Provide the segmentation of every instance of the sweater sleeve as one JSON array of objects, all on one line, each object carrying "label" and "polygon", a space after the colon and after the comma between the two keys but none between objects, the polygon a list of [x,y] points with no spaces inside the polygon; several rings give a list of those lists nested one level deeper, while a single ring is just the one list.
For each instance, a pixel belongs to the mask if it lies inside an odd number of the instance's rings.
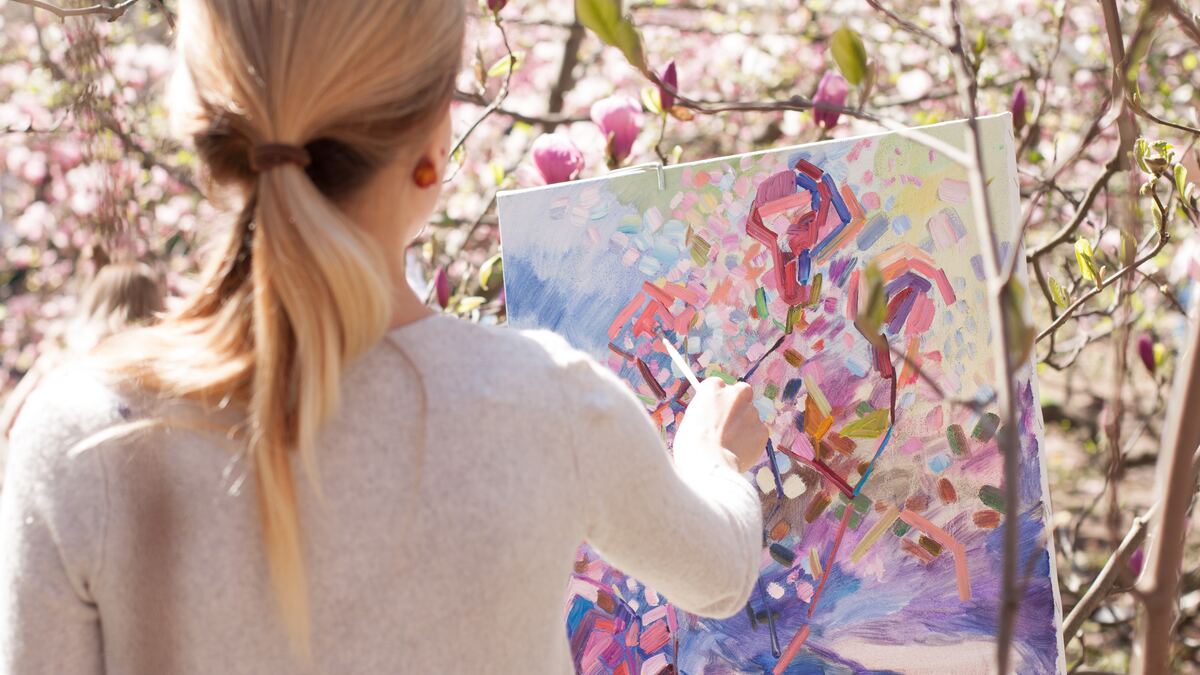
[{"label": "sweater sleeve", "polygon": [[565,395],[573,405],[573,448],[579,469],[588,540],[611,565],[649,585],[685,611],[721,619],[742,610],[757,579],[761,555],[762,519],[760,502],[753,487],[729,465],[696,458],[699,453],[679,453],[679,461],[673,461],[641,403],[616,375],[577,351],[566,363],[569,392]]},{"label": "sweater sleeve", "polygon": [[6,481],[0,500],[0,674],[75,675],[103,673],[102,643],[98,608],[91,596],[93,578],[99,563],[105,502],[104,481],[97,450],[73,454],[68,451],[78,438],[79,426],[68,419],[72,396],[61,387],[42,385],[33,393],[12,433]]}]

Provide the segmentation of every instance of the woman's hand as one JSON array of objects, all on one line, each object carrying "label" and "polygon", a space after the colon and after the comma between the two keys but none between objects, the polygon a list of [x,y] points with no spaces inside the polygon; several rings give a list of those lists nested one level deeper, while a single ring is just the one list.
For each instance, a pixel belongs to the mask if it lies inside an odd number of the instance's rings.
[{"label": "woman's hand", "polygon": [[739,472],[743,472],[753,467],[762,455],[768,438],[768,432],[752,402],[753,396],[751,386],[742,382],[729,386],[718,378],[708,378],[702,382],[690,402],[674,438],[674,452],[677,461],[692,461],[691,453],[714,454]]}]

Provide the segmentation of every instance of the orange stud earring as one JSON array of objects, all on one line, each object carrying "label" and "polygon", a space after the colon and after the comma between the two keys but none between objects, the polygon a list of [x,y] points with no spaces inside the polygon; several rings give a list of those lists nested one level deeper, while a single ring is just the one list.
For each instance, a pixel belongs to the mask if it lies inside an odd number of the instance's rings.
[{"label": "orange stud earring", "polygon": [[438,179],[437,171],[432,161],[426,157],[422,157],[418,162],[413,172],[413,181],[418,187],[423,189],[432,186]]}]

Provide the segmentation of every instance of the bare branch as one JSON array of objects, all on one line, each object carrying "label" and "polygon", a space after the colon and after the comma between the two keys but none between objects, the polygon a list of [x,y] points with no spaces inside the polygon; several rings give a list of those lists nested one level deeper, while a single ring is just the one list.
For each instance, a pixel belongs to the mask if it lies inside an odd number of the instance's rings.
[{"label": "bare branch", "polygon": [[128,9],[135,4],[138,0],[124,0],[112,6],[99,4],[76,8],[65,8],[40,0],[14,0],[14,2],[51,12],[61,19],[73,17],[92,15],[100,15],[106,17],[106,21],[115,21],[125,14]]},{"label": "bare branch", "polygon": [[1027,258],[1032,261],[1045,254],[1058,245],[1067,241],[1087,218],[1092,204],[1111,178],[1118,172],[1118,160],[1115,156],[1106,166],[1104,171],[1090,187],[1076,210],[1075,216],[1048,240],[1027,253]]},{"label": "bare branch", "polygon": [[[960,96],[968,114],[969,133],[966,138],[966,150],[972,161],[967,166],[977,231],[988,285],[988,309],[994,337],[992,342],[998,413],[1003,425],[1009,432],[998,435],[999,450],[1003,460],[1003,474],[1005,513],[1003,537],[1002,596],[998,620],[997,651],[997,669],[1000,675],[1007,675],[1010,669],[1010,651],[1020,593],[1017,564],[1019,545],[1019,504],[1020,454],[1017,448],[1017,421],[1009,341],[1008,313],[1003,304],[1011,302],[1010,279],[1002,277],[1001,263],[985,174],[983,153],[977,116],[975,72],[966,55],[964,32],[957,0],[943,0],[943,5],[954,36],[951,59]],[[1018,255],[1015,246],[1012,255]]]},{"label": "bare branch", "polygon": [[1154,519],[1151,545],[1147,553],[1146,572],[1137,585],[1144,610],[1137,628],[1132,671],[1135,675],[1158,675],[1168,672],[1185,540],[1187,515],[1195,493],[1196,476],[1189,465],[1200,440],[1200,384],[1200,321],[1192,319],[1184,354],[1178,365],[1157,468],[1155,492],[1161,495],[1161,514]]}]

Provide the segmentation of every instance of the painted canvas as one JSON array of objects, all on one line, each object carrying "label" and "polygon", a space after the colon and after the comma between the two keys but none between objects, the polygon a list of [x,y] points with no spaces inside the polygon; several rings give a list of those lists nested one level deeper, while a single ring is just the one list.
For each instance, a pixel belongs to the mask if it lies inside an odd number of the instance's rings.
[{"label": "painted canvas", "polygon": [[[563,612],[577,672],[627,675],[893,672],[986,673],[993,668],[1000,596],[1003,521],[1019,518],[1024,580],[1013,650],[1017,673],[1063,673],[1059,603],[1049,540],[1040,408],[1031,366],[1019,374],[1020,505],[1010,513],[1005,508],[993,389],[993,366],[983,270],[965,172],[940,154],[892,132],[503,193],[499,200],[509,320],[513,326],[553,329],[621,375],[669,440],[686,407],[688,384],[660,343],[663,337],[676,344],[700,376],[748,381],[772,437],[761,464],[746,476],[761,492],[765,525],[760,581],[743,613],[721,621],[686,615],[660,595],[581,547]],[[982,118],[987,173],[1003,252],[1008,255],[1019,205],[1010,117]],[[885,348],[864,338],[854,323],[868,270],[881,276],[886,295]],[[966,126],[959,121],[923,128],[922,132],[962,148]],[[975,409],[946,399],[977,400]]]}]

